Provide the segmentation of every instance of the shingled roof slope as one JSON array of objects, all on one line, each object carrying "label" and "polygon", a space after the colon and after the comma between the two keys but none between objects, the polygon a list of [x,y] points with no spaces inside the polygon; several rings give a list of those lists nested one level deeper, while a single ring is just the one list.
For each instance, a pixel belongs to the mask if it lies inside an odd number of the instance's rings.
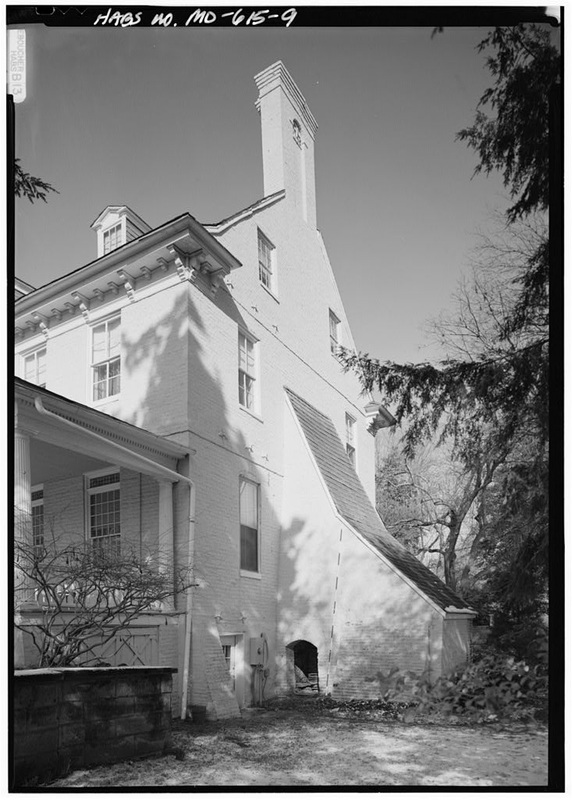
[{"label": "shingled roof slope", "polygon": [[385,527],[370,501],[358,477],[349,460],[331,419],[286,387],[286,392],[302,428],[307,441],[339,514],[406,577],[410,580],[428,597],[443,609],[450,607],[464,609],[468,606],[432,572],[392,537]]}]

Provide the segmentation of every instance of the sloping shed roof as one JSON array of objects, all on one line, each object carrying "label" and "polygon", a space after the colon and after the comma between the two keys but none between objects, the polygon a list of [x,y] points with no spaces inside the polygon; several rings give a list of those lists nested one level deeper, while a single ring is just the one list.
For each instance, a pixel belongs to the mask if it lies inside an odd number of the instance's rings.
[{"label": "sloping shed roof", "polygon": [[387,531],[369,499],[359,479],[348,458],[331,419],[286,387],[286,392],[302,428],[304,434],[338,512],[369,543],[443,610],[449,608],[466,609],[467,605],[432,572],[408,551]]}]

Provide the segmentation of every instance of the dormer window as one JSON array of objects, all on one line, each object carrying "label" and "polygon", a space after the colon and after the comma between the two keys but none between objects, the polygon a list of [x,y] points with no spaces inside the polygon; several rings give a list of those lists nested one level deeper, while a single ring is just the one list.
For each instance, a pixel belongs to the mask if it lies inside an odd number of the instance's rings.
[{"label": "dormer window", "polygon": [[103,251],[104,255],[116,249],[123,244],[122,237],[122,224],[120,223],[103,232]]}]

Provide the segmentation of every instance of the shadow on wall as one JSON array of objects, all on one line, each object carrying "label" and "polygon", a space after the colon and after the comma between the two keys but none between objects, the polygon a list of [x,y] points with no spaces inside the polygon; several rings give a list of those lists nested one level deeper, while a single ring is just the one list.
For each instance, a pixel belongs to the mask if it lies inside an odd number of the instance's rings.
[{"label": "shadow on wall", "polygon": [[[440,676],[443,667],[452,667],[450,659],[443,659],[443,643],[451,651],[451,640],[443,637],[443,619],[440,613],[348,532],[344,533],[346,547],[340,544],[339,523],[333,521],[330,529],[312,526],[297,518],[287,530],[283,531],[281,575],[282,579],[279,608],[278,639],[291,645],[281,661],[280,688],[290,691],[294,688],[293,668],[298,665],[303,672],[319,672],[320,690],[345,699],[356,697],[375,700],[380,694],[380,684],[391,670],[410,671],[420,675],[424,672],[433,680]],[[304,656],[293,657],[298,639],[307,641],[318,650],[318,663],[315,669],[301,663]],[[462,662],[465,655],[456,635],[453,658]],[[339,553],[341,569],[337,569]]]},{"label": "shadow on wall", "polygon": [[[272,495],[280,496],[270,484],[270,472],[248,455],[246,438],[231,424],[230,403],[238,405],[238,326],[249,329],[230,296],[221,286],[214,300],[197,296],[201,289],[182,283],[169,309],[155,316],[152,307],[148,317],[136,327],[124,343],[126,375],[132,376],[138,392],[128,392],[125,418],[133,424],[187,444],[197,452],[191,456],[190,475],[197,489],[196,536],[200,542],[193,567],[195,576],[202,579],[203,587],[195,590],[193,604],[193,692],[198,693],[193,702],[208,705],[207,697],[219,697],[215,715],[226,716],[238,677],[242,681],[235,694],[249,706],[261,690],[250,667],[249,642],[264,633],[268,641],[269,674],[264,676],[264,687],[269,694],[273,691],[276,641],[276,561],[279,545],[279,515],[273,505]],[[261,505],[265,510],[261,546],[264,569],[261,581],[240,578],[239,562],[240,531],[238,498],[239,478],[242,474],[259,484]],[[234,665],[231,648],[233,637],[243,655],[243,666]],[[178,558],[187,558],[184,541]],[[208,548],[214,534],[217,549]]]}]

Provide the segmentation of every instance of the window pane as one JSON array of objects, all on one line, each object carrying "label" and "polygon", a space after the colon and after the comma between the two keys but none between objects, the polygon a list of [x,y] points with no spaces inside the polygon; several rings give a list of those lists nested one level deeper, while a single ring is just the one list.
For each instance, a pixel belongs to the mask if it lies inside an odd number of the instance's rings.
[{"label": "window pane", "polygon": [[30,382],[35,382],[36,372],[35,354],[31,354],[25,358],[25,379]]},{"label": "window pane", "polygon": [[239,334],[239,368],[245,370],[246,368],[246,340],[244,336]]},{"label": "window pane", "polygon": [[114,396],[120,393],[120,376],[109,379],[108,392],[108,396]]},{"label": "window pane", "polygon": [[251,528],[258,528],[258,486],[250,481],[240,480],[240,521],[241,525],[245,525]]},{"label": "window pane", "polygon": [[244,404],[248,409],[252,409],[254,404],[253,387],[254,381],[248,376],[244,374]]},{"label": "window pane", "polygon": [[95,383],[99,383],[101,381],[107,381],[107,362],[104,364],[100,364],[96,367],[93,368],[93,379]]},{"label": "window pane", "polygon": [[107,325],[108,329],[108,335],[109,349],[108,353],[109,357],[119,356],[121,343],[120,322],[120,318],[109,321]]},{"label": "window pane", "polygon": [[92,353],[92,362],[98,362],[107,357],[107,345],[106,326],[104,324],[93,328]]},{"label": "window pane", "polygon": [[44,349],[37,352],[37,383],[41,386],[45,386],[46,380],[46,350]]},{"label": "window pane", "polygon": [[44,508],[42,503],[33,507],[32,508],[32,525],[33,543],[34,547],[40,547],[44,542]]},{"label": "window pane", "polygon": [[352,465],[355,466],[355,448],[349,444],[346,445],[346,450],[349,458]]},{"label": "window pane", "polygon": [[258,572],[258,531],[241,524],[240,532],[241,542],[240,563],[240,568],[247,571]]},{"label": "window pane", "polygon": [[120,533],[120,490],[114,490],[90,495],[90,534],[92,538],[117,535]]}]

